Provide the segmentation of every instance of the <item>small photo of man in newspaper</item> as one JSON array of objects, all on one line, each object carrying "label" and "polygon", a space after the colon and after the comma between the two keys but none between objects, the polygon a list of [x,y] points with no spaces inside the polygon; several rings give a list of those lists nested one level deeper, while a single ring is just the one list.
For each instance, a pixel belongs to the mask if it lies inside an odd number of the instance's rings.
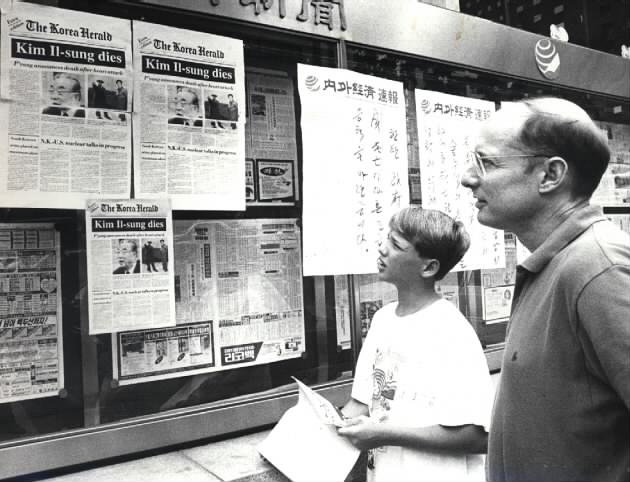
[{"label": "small photo of man in newspaper", "polygon": [[42,111],[43,114],[78,118],[85,118],[85,112],[82,91],[82,86],[80,76],[73,73],[57,72],[43,72],[43,81],[44,91],[42,97],[45,101],[46,105]]},{"label": "small photo of man in newspaper", "polygon": [[112,241],[113,246],[113,262],[115,267],[113,271],[113,275],[132,274],[136,274],[141,272],[139,256],[138,255],[138,239],[121,239]]}]

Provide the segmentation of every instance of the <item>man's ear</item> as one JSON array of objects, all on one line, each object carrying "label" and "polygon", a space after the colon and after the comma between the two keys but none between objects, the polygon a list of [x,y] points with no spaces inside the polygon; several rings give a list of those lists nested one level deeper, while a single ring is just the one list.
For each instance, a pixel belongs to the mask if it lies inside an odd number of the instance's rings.
[{"label": "man's ear", "polygon": [[434,277],[438,272],[440,268],[440,262],[436,259],[427,259],[425,264],[421,273],[421,277],[425,278]]},{"label": "man's ear", "polygon": [[568,176],[569,168],[567,162],[562,157],[554,156],[545,160],[543,164],[543,169],[540,173],[539,188],[539,193],[548,193],[555,190],[564,183],[568,182]]}]

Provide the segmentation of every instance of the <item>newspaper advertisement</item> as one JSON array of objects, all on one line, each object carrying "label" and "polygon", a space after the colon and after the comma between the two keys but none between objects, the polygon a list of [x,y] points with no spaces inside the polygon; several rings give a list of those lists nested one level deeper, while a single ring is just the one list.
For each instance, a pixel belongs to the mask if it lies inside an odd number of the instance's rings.
[{"label": "newspaper advertisement", "polygon": [[452,270],[457,271],[505,267],[504,237],[502,231],[482,226],[477,219],[477,213],[472,192],[460,184],[460,176],[472,161],[472,152],[475,147],[474,134],[481,122],[489,117],[496,110],[493,102],[425,90],[416,89],[415,94],[418,128],[422,202],[423,208],[438,209],[463,222],[471,238],[471,245],[464,257]]},{"label": "newspaper advertisement", "polygon": [[247,198],[248,202],[264,205],[269,203],[293,205],[298,193],[298,178],[296,169],[297,155],[294,84],[286,72],[264,69],[251,68],[246,71],[248,110],[248,122],[246,127],[247,145],[247,156],[256,164],[257,186],[253,199]]},{"label": "newspaper advertisement", "polygon": [[83,209],[87,199],[130,197],[131,179],[131,97],[132,93],[131,26],[130,21],[25,3],[17,2],[2,12],[1,39],[0,124],[0,204],[4,206]]},{"label": "newspaper advertisement", "polygon": [[214,35],[134,21],[133,53],[136,72],[135,87],[138,94],[134,100],[134,184],[136,196],[145,199],[170,197],[173,210],[245,210],[245,110],[243,41]]},{"label": "newspaper advertisement", "polygon": [[301,121],[303,145],[303,183],[304,271],[306,275],[323,275],[375,273],[379,245],[387,234],[389,220],[392,214],[408,204],[409,198],[405,103],[402,83],[345,70],[298,64],[298,85],[302,110]]},{"label": "newspaper advertisement", "polygon": [[89,334],[98,334],[145,328],[161,328],[175,325],[174,281],[173,270],[172,221],[169,200],[135,200],[108,200],[88,201],[86,212],[86,229],[89,299]]},{"label": "newspaper advertisement", "polygon": [[60,255],[59,236],[52,224],[11,224],[1,223],[0,228],[0,403],[10,402],[58,395],[64,388],[63,344],[60,284]]},{"label": "newspaper advertisement", "polygon": [[113,335],[112,344],[114,348],[114,357],[113,364],[115,377],[120,385],[164,379],[207,372],[215,366],[215,359],[213,350],[214,340],[213,326],[211,322],[179,324],[175,327],[147,330],[141,330],[118,333]]}]

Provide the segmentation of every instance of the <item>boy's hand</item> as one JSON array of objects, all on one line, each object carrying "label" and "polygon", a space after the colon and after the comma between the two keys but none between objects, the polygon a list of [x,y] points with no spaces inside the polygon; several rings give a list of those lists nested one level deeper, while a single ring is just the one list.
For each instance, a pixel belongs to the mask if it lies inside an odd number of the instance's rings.
[{"label": "boy's hand", "polygon": [[373,419],[368,416],[362,415],[357,417],[344,420],[344,426],[337,429],[337,434],[344,437],[357,448],[361,450],[366,450],[380,446],[379,440],[382,426],[380,422]]}]

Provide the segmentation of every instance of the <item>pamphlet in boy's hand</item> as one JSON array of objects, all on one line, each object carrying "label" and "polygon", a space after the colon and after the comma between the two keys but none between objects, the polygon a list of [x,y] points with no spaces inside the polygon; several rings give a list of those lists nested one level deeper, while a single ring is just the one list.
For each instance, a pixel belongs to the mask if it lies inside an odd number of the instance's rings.
[{"label": "pamphlet in boy's hand", "polygon": [[262,443],[258,447],[258,452],[293,482],[344,481],[358,458],[360,451],[345,438],[338,435],[336,425],[342,425],[342,418],[330,402],[294,378],[298,385],[299,391],[298,403],[287,411]]},{"label": "pamphlet in boy's hand", "polygon": [[314,411],[317,415],[321,422],[327,425],[334,425],[338,427],[344,427],[343,416],[339,410],[329,401],[317,393],[294,377],[290,377],[298,384],[300,398],[304,398],[312,407]]}]

